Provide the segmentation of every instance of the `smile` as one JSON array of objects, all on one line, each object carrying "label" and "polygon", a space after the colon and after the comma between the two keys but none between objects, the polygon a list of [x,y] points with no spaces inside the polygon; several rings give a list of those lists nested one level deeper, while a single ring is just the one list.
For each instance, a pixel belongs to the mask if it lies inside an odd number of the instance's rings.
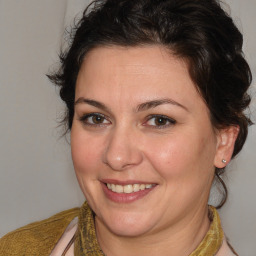
[{"label": "smile", "polygon": [[119,193],[124,193],[128,194],[149,189],[155,186],[155,184],[133,184],[123,185],[107,183],[106,186],[107,184],[108,189],[112,191],[112,192]]}]

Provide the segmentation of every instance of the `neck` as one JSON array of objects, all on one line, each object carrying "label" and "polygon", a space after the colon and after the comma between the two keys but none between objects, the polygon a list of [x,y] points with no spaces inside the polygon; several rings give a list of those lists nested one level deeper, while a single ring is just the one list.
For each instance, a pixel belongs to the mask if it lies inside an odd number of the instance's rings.
[{"label": "neck", "polygon": [[178,223],[165,228],[160,231],[141,235],[143,236],[129,237],[118,236],[113,233],[96,217],[95,221],[97,238],[100,245],[105,255],[112,256],[116,256],[120,255],[124,256],[143,255],[152,256],[150,255],[186,256],[194,251],[203,239],[209,228],[210,222],[208,216],[208,206],[199,208],[191,213],[185,218]]}]

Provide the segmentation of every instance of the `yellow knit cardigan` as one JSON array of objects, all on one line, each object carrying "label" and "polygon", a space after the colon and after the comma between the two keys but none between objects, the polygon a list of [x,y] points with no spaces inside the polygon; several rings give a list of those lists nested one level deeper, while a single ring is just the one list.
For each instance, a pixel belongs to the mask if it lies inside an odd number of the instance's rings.
[{"label": "yellow knit cardigan", "polygon": [[33,223],[25,226],[21,228],[7,234],[7,235],[0,239],[0,256],[49,256],[54,247],[65,230],[68,225],[75,217],[79,215],[79,208],[75,208],[57,214],[45,220]]},{"label": "yellow knit cardigan", "polygon": [[[78,236],[75,242],[75,255],[88,255],[95,256],[104,255],[101,250],[97,241],[95,230],[93,213],[86,201],[81,208],[75,208],[62,212],[42,221],[33,223],[9,233],[0,240],[0,256],[49,256],[54,247],[71,221],[76,217],[79,216]],[[214,207],[210,206],[209,216],[212,221],[209,229],[206,235],[195,251],[194,250],[189,256],[202,256],[215,255],[221,246],[223,239],[223,233],[218,213]]]}]

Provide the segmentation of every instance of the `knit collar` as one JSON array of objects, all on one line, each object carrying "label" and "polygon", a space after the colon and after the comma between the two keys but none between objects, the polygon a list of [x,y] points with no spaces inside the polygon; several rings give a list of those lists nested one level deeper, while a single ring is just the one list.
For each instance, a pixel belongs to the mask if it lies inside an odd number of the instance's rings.
[{"label": "knit collar", "polygon": [[77,237],[75,241],[75,245],[74,254],[76,256],[104,256],[104,255],[99,245],[97,240],[95,227],[94,220],[94,215],[87,202],[85,202],[81,208],[79,214],[79,219],[77,233]]},{"label": "knit collar", "polygon": [[[86,201],[80,209],[79,220],[77,234],[77,238],[75,241],[75,256],[84,256],[82,255],[91,256],[104,256],[104,255],[98,243],[96,235],[94,220],[94,216],[92,211]],[[220,219],[217,210],[213,206],[209,206],[209,210],[211,222],[210,228],[204,238],[195,251],[194,251],[188,256],[194,256],[215,255],[218,251],[222,244],[223,239],[224,235],[221,225]]]},{"label": "knit collar", "polygon": [[207,233],[204,238],[195,251],[194,251],[188,256],[195,256],[216,255],[220,248],[222,244],[224,236],[224,233],[221,226],[221,223],[219,215],[217,211],[213,206],[209,206],[209,218],[211,221],[210,227]]}]

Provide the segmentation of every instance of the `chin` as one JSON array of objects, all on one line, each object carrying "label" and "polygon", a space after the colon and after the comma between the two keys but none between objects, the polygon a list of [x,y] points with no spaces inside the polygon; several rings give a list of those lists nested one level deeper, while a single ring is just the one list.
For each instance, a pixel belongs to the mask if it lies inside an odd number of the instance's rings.
[{"label": "chin", "polygon": [[101,220],[106,227],[113,233],[118,236],[122,236],[131,237],[141,236],[144,234],[149,232],[152,226],[152,218],[141,216],[142,213],[138,214],[134,213],[123,214],[119,213],[117,214],[111,214],[109,219],[107,217],[102,220]]}]

